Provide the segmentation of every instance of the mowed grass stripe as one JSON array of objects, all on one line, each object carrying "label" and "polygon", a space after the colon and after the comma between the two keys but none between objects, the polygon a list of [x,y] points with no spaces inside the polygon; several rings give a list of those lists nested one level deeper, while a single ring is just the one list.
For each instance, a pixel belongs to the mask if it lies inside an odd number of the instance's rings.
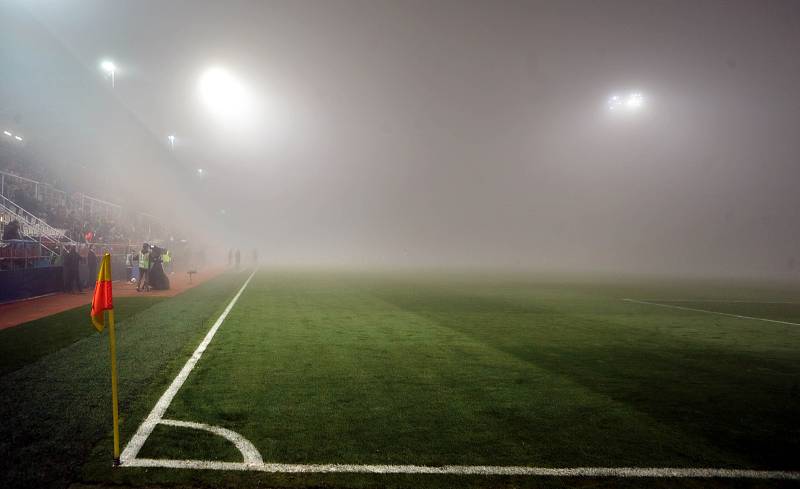
[{"label": "mowed grass stripe", "polygon": [[[686,453],[702,464],[707,455],[702,445],[711,445],[734,455],[725,466],[796,470],[795,454],[800,450],[800,423],[795,414],[800,408],[797,383],[800,376],[800,329],[789,325],[766,323],[652,307],[632,306],[619,300],[619,285],[588,285],[516,284],[512,289],[490,288],[478,283],[454,293],[441,285],[412,287],[407,284],[386,288],[380,295],[404,308],[421,314],[576,382],[593,391],[623,403],[676,430],[704,439],[706,443],[686,446]],[[537,328],[526,328],[526,315],[537,316]],[[645,282],[636,289],[645,294],[651,286]],[[650,447],[645,444],[631,448],[645,453]],[[579,422],[565,417],[562,424]],[[487,321],[492,322],[493,328],[486,328]]]},{"label": "mowed grass stripe", "polygon": [[[218,425],[235,430],[256,444],[265,460],[290,463],[530,465],[543,466],[683,466],[741,464],[744,460],[703,440],[657,420],[629,405],[537,364],[536,358],[524,358],[416,310],[387,302],[386,295],[402,301],[402,293],[335,279],[272,277],[260,274],[252,283],[167,413],[168,417]],[[461,290],[433,302],[454,321],[474,322],[477,316],[488,334],[513,335],[524,342],[527,330],[549,329],[547,314],[538,316],[507,301],[493,310],[491,298],[464,297]],[[153,437],[148,443],[157,444],[159,453],[174,459],[189,458],[179,446],[172,453],[162,445],[171,440]],[[454,300],[459,312],[450,310]]]},{"label": "mowed grass stripe", "polygon": [[[24,323],[7,329],[0,330],[0,376],[34,362],[79,340],[94,335],[94,329],[85,327],[92,307],[88,304],[43,318]],[[115,299],[115,320],[120,323],[165,299],[161,297],[123,297]]]}]

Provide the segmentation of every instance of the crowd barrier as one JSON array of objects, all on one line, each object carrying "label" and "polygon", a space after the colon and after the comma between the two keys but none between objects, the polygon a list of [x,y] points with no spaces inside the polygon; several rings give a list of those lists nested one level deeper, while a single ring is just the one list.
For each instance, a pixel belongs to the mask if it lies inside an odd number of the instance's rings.
[{"label": "crowd barrier", "polygon": [[[63,291],[63,267],[55,265],[54,257],[42,251],[41,247],[38,243],[22,240],[0,241],[0,304]],[[132,269],[126,265],[125,245],[106,245],[98,248],[98,266],[104,250],[112,253],[112,281],[130,281]],[[84,288],[92,289],[97,278],[90,275],[85,259],[86,252],[84,247],[78,270],[79,279]]]},{"label": "crowd barrier", "polygon": [[62,277],[63,272],[61,267],[47,267],[45,268],[24,269],[4,271],[0,272],[0,303],[15,301],[44,295],[59,292],[61,291],[63,282]]}]

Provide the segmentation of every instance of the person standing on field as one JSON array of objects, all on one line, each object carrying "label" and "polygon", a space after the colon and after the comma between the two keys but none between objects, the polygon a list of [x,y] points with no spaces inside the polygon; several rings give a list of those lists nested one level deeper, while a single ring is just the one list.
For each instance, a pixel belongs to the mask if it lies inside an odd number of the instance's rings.
[{"label": "person standing on field", "polygon": [[126,281],[130,281],[134,277],[133,268],[134,255],[130,247],[126,247],[125,257],[126,273]]},{"label": "person standing on field", "polygon": [[137,285],[137,291],[143,290],[147,291],[150,265],[150,252],[148,243],[144,243],[141,251],[139,254],[139,261],[138,265],[139,269],[139,281]]}]

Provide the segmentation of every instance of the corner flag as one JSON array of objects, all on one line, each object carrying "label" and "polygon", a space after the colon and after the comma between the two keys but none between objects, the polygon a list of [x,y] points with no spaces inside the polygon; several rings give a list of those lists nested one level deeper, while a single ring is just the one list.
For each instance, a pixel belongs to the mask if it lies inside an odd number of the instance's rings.
[{"label": "corner flag", "polygon": [[100,266],[95,288],[92,302],[91,315],[92,322],[95,328],[98,332],[102,332],[105,327],[104,311],[109,310],[113,310],[112,288],[111,275],[110,254],[106,253],[103,257]]},{"label": "corner flag", "polygon": [[113,417],[114,451],[114,466],[119,465],[120,450],[119,445],[118,385],[118,378],[116,364],[116,350],[114,316],[112,292],[112,278],[110,258],[110,253],[105,253],[102,259],[97,279],[90,312],[92,324],[98,332],[102,332],[106,326],[105,311],[108,311],[109,337],[111,368],[112,403]]}]

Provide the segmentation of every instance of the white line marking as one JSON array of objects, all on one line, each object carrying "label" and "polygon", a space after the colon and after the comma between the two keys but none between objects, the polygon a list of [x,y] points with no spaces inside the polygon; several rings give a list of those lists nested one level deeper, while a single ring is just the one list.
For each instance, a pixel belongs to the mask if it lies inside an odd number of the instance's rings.
[{"label": "white line marking", "polygon": [[749,304],[770,304],[793,305],[800,305],[800,302],[782,301],[768,301],[746,300],[737,300],[715,299],[686,300],[684,299],[680,300],[670,299],[641,299],[641,301],[648,302],[665,302],[688,303],[726,303]]},{"label": "white line marking", "polygon": [[139,427],[137,431],[127,444],[120,457],[121,464],[134,460],[147,439],[157,424],[162,421],[163,416],[177,393],[199,360],[221,325],[255,274],[258,269],[254,269],[248,278],[207,333],[203,340],[159,400],[143,423]]},{"label": "white line marking", "polygon": [[787,325],[800,326],[800,323],[796,323],[784,321],[762,318],[739,315],[695,308],[666,304],[662,304],[654,302],[644,301],[627,298],[623,299],[623,301],[640,304],[650,305],[681,310],[707,313],[736,318],[741,319],[754,320]]},{"label": "white line marking", "polygon": [[243,456],[245,465],[253,465],[264,464],[259,452],[251,442],[239,434],[231,430],[225,428],[199,423],[184,421],[163,419],[158,423],[164,425],[194,429],[204,430],[222,437],[233,443]]},{"label": "white line marking", "polygon": [[489,475],[521,476],[580,477],[640,477],[663,478],[739,478],[762,479],[800,479],[800,472],[709,468],[648,468],[626,467],[594,467],[554,468],[515,466],[474,466],[370,465],[324,464],[281,464],[273,463],[251,464],[194,460],[171,460],[137,459],[125,465],[132,467],[153,467],[181,469],[254,471],[276,473],[364,473],[387,474]]}]

